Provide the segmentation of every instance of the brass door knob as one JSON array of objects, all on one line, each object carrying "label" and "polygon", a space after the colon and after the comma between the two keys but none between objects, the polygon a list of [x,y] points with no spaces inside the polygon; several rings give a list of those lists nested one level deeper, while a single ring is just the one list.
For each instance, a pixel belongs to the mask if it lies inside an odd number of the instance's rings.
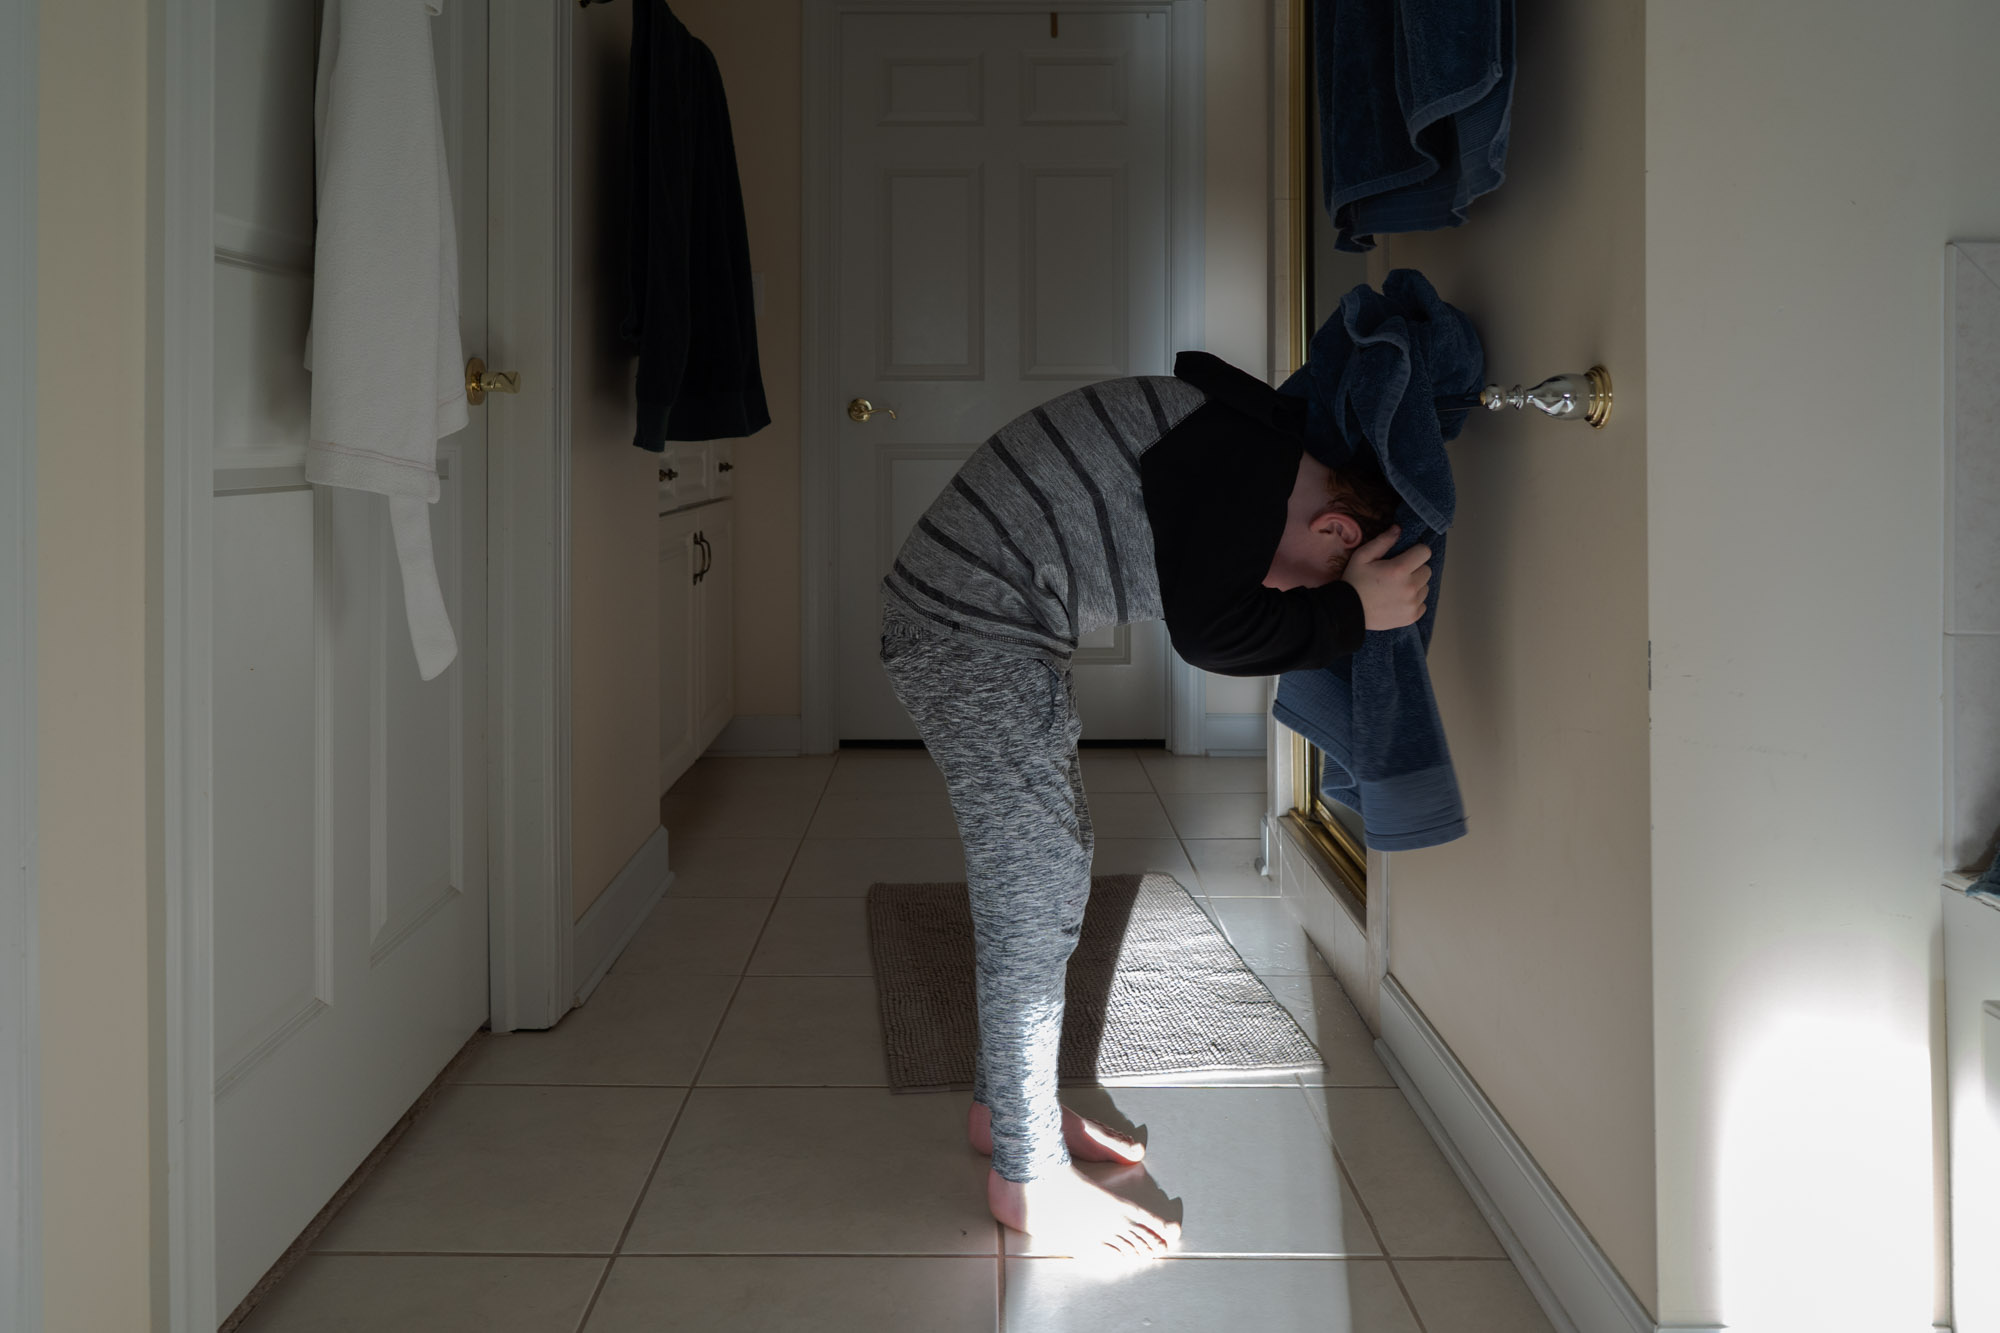
[{"label": "brass door knob", "polygon": [[898,418],[896,412],[889,408],[877,408],[868,399],[856,398],[850,402],[847,409],[850,419],[858,423],[864,423],[877,413],[885,414],[892,419]]},{"label": "brass door knob", "polygon": [[466,394],[468,402],[473,405],[481,405],[488,393],[518,394],[520,390],[520,377],[518,372],[504,371],[488,371],[482,359],[475,356],[468,361],[466,368]]}]

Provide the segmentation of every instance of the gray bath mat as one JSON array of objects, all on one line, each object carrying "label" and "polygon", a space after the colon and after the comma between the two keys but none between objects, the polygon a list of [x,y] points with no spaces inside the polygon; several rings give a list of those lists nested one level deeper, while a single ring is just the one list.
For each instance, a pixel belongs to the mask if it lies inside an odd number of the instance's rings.
[{"label": "gray bath mat", "polygon": [[[1309,1040],[1181,886],[1164,874],[1096,878],[1078,946],[1069,964],[1059,1075],[1063,1081],[1087,1083],[1129,1075],[1317,1068],[1319,1056]],[[964,883],[874,884],[868,892],[867,916],[891,1085],[897,1091],[971,1086],[976,1038],[972,926]]]}]

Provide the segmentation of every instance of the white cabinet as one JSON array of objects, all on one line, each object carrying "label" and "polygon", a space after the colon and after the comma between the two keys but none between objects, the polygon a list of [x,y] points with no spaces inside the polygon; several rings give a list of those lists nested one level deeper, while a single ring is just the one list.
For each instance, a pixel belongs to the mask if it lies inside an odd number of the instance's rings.
[{"label": "white cabinet", "polygon": [[697,667],[695,672],[696,728],[702,750],[712,743],[733,716],[733,503],[724,501],[696,509],[696,544],[707,556],[695,577]]},{"label": "white cabinet", "polygon": [[693,641],[696,633],[694,574],[702,563],[693,539],[694,527],[691,510],[661,517],[659,600],[660,692],[660,790],[664,793],[700,753],[695,741],[694,711],[695,706]]},{"label": "white cabinet", "polygon": [[659,634],[660,638],[660,789],[665,792],[714,740],[733,715],[733,502],[718,501],[663,514],[660,520]]},{"label": "white cabinet", "polygon": [[730,497],[733,493],[733,440],[708,442],[669,442],[658,463],[659,510],[664,513]]}]

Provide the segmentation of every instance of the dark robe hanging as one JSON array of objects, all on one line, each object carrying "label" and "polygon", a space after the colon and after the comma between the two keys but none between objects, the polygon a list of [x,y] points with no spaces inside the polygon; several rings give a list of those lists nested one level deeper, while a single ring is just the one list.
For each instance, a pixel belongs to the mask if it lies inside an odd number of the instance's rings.
[{"label": "dark robe hanging", "polygon": [[724,88],[715,57],[673,14],[665,0],[633,0],[633,36],[629,91],[628,298],[621,333],[638,354],[636,446],[659,453],[667,441],[747,437],[770,422],[758,358],[747,228]]}]

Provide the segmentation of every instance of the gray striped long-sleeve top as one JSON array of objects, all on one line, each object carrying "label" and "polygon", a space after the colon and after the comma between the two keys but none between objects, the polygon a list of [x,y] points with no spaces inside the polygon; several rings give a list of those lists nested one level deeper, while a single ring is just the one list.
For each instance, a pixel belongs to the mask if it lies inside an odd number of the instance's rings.
[{"label": "gray striped long-sleeve top", "polygon": [[925,620],[1009,651],[1067,662],[1082,635],[1104,627],[1164,616],[1140,468],[1144,453],[1207,400],[1201,391],[1175,377],[1146,377],[1105,381],[1059,396],[1009,423],[977,449],[911,532],[883,583],[887,596]]}]

